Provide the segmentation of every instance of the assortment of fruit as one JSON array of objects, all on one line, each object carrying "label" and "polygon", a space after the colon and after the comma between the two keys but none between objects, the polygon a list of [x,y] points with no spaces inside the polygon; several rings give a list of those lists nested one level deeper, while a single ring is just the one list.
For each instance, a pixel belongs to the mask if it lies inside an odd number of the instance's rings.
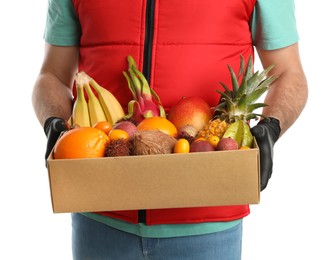
[{"label": "assortment of fruit", "polygon": [[73,107],[73,112],[70,121],[73,128],[60,137],[54,148],[54,159],[70,158],[113,157],[120,156],[199,152],[246,149],[252,148],[253,137],[250,131],[249,122],[262,116],[253,111],[267,105],[263,103],[257,103],[258,99],[267,91],[270,85],[276,78],[275,76],[266,77],[268,73],[272,68],[272,66],[261,72],[253,72],[253,62],[251,56],[245,68],[243,56],[241,57],[240,70],[237,76],[229,65],[228,66],[232,81],[232,90],[222,83],[223,91],[217,90],[221,96],[219,104],[212,110],[208,104],[200,97],[185,97],[178,102],[166,113],[158,96],[149,85],[143,74],[139,71],[133,58],[128,56],[128,71],[123,73],[133,97],[128,106],[128,114],[125,113],[122,107],[114,95],[100,85],[84,72],[77,73],[75,78],[76,82],[77,97]]}]

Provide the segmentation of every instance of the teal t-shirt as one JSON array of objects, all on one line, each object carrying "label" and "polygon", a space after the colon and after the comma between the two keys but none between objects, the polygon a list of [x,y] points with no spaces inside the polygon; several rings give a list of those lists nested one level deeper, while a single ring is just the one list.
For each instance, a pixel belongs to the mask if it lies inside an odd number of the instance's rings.
[{"label": "teal t-shirt", "polygon": [[[250,24],[254,46],[267,50],[279,49],[296,43],[299,39],[296,27],[294,0],[257,0]],[[241,222],[241,220],[226,222],[214,222],[194,224],[182,224],[156,225],[148,226],[144,224],[133,224],[92,213],[81,213],[90,218],[120,230],[144,237],[173,237],[195,235],[205,234],[222,231],[230,228]],[[49,0],[47,18],[44,36],[45,41],[53,45],[64,46],[74,46],[79,44],[81,33],[80,23],[78,20],[71,0]]]},{"label": "teal t-shirt", "polygon": [[[253,44],[257,47],[267,50],[272,50],[277,49],[291,45],[297,42],[299,39],[296,25],[294,0],[257,0],[254,11],[250,23],[253,41]],[[71,0],[49,0],[47,18],[44,35],[44,39],[50,44],[64,46],[70,46],[79,45],[81,30],[80,23],[78,20]]]}]

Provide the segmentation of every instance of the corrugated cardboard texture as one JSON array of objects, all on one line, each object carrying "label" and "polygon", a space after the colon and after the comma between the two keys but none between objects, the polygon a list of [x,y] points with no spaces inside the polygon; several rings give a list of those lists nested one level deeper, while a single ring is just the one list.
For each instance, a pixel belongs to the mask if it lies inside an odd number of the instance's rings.
[{"label": "corrugated cardboard texture", "polygon": [[223,151],[182,154],[119,157],[109,158],[61,160],[48,159],[49,177],[54,213],[69,212],[83,212],[140,209],[169,208],[207,206],[249,204],[259,204],[259,169],[258,148],[249,150]]}]

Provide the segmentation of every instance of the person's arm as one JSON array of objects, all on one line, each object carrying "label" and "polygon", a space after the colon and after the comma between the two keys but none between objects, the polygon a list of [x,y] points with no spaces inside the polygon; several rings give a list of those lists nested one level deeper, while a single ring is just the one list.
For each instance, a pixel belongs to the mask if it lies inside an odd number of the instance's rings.
[{"label": "person's arm", "polygon": [[64,120],[68,120],[70,118],[72,109],[72,98],[71,89],[75,73],[77,71],[78,53],[78,47],[73,46],[69,47],[56,46],[48,44],[46,44],[45,51],[45,55],[43,63],[32,93],[32,102],[35,113],[42,126],[48,118],[55,117],[63,118]]},{"label": "person's arm", "polygon": [[284,48],[273,50],[267,50],[257,49],[261,61],[264,68],[274,65],[275,67],[270,71],[269,75],[274,74],[279,77],[270,87],[264,101],[268,106],[264,108],[262,113],[266,118],[253,127],[251,131],[255,138],[259,147],[260,155],[260,176],[261,190],[265,189],[272,174],[273,162],[274,146],[279,137],[289,129],[300,115],[307,101],[308,91],[307,82],[300,60],[298,48],[298,43]]},{"label": "person's arm", "polygon": [[78,47],[63,47],[46,44],[45,53],[45,57],[39,74],[34,87],[32,95],[32,102],[34,110],[39,121],[42,126],[47,137],[47,144],[45,158],[47,160],[57,140],[62,132],[69,129],[69,125],[67,122],[71,115],[73,102],[72,99],[72,93],[71,91],[75,74],[77,70],[78,56]]},{"label": "person's arm", "polygon": [[275,50],[264,50],[257,48],[258,55],[263,66],[265,68],[271,65],[276,66],[270,71],[269,75],[273,74],[278,76],[278,78],[270,87],[264,102],[269,105],[263,109],[263,114],[268,117],[272,117],[279,120],[281,129],[280,134],[281,135],[287,131],[293,124],[299,116],[306,104],[308,95],[308,90],[307,81],[302,66],[299,55],[298,44],[296,44],[283,48]]}]

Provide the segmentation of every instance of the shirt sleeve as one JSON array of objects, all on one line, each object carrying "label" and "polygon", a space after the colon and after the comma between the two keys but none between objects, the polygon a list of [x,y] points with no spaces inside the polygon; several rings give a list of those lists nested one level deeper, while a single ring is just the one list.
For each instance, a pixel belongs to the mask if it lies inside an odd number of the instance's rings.
[{"label": "shirt sleeve", "polygon": [[79,21],[76,14],[71,0],[48,0],[48,7],[46,24],[44,33],[44,37],[45,41],[53,45],[66,46],[74,46],[79,45],[81,33],[81,29]]},{"label": "shirt sleeve", "polygon": [[286,47],[299,41],[299,36],[297,30],[295,15],[295,9],[294,0],[257,0],[252,17],[251,24],[252,37],[254,46],[267,50],[272,50]]}]

